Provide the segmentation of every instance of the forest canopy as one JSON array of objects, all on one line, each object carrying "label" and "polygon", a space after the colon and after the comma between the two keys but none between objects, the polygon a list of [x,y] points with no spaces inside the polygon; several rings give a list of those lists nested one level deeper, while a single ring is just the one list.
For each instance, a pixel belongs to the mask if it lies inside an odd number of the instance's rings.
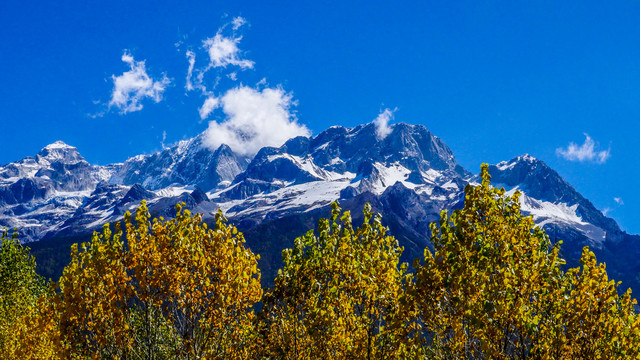
[{"label": "forest canopy", "polygon": [[640,322],[630,290],[619,295],[618,284],[607,276],[605,265],[585,246],[579,267],[562,270],[561,242],[553,243],[531,218],[520,213],[519,192],[511,196],[491,186],[487,166],[482,165],[482,183],[466,186],[464,208],[449,213],[443,210],[439,222],[431,225],[433,250],[428,249],[410,266],[399,261],[403,250],[368,204],[363,208],[364,222],[354,226],[350,213],[333,202],[330,217],[293,241],[293,246],[282,253],[283,262],[272,288],[261,289],[257,255],[245,246],[244,236],[219,213],[211,226],[178,204],[174,219],[152,218],[144,200],[134,215],[126,213],[122,223],[108,224],[88,242],[72,246],[71,259],[59,281],[48,283],[36,274],[34,258],[17,239],[3,232],[0,256],[0,350],[7,359],[65,359],[69,358],[130,359],[378,359],[397,358],[424,359],[503,359],[528,358],[551,359],[602,359],[640,357]]}]

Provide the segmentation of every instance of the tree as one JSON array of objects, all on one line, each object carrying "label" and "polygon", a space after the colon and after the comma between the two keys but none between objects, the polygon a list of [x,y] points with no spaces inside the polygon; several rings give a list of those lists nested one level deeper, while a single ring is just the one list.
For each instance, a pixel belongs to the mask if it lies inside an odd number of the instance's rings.
[{"label": "tree", "polygon": [[366,204],[363,225],[354,229],[350,213],[333,202],[330,219],[321,219],[317,228],[294,240],[294,247],[283,251],[284,265],[264,299],[264,306],[258,317],[252,313],[262,294],[256,256],[244,246],[244,237],[218,212],[213,230],[201,218],[178,206],[175,220],[152,219],[143,201],[134,218],[126,212],[123,224],[105,225],[102,233],[94,233],[91,242],[72,246],[71,261],[56,287],[49,287],[35,272],[34,260],[16,238],[3,233],[0,257],[0,351],[8,359],[103,358],[137,359],[264,358],[293,359],[339,358],[484,359],[607,359],[640,358],[640,322],[630,290],[621,296],[617,292],[618,284],[608,278],[604,264],[598,264],[594,254],[585,246],[579,267],[563,272],[559,243],[552,244],[547,235],[520,211],[518,192],[511,196],[491,186],[487,165],[482,165],[482,183],[465,187],[465,207],[450,214],[442,211],[440,222],[431,226],[434,251],[425,248],[424,258],[414,261],[415,273],[407,274],[407,266],[398,262],[403,250]]},{"label": "tree", "polygon": [[216,216],[215,229],[210,229],[199,214],[193,215],[178,204],[176,218],[172,220],[151,219],[144,200],[136,212],[135,225],[129,213],[125,214],[123,230],[117,222],[114,233],[107,224],[101,234],[95,233],[91,242],[72,247],[71,262],[65,269],[60,281],[55,310],[60,322],[61,339],[70,345],[64,348],[65,357],[80,356],[133,359],[184,358],[246,358],[253,315],[251,309],[260,299],[262,294],[256,256],[244,247],[244,239],[235,227],[227,225],[221,213]]},{"label": "tree", "polygon": [[[0,253],[0,352],[6,358],[12,359],[27,358],[47,358],[54,355],[47,333],[42,334],[35,331],[35,324],[29,320],[37,313],[48,300],[51,294],[48,290],[45,280],[36,273],[35,269],[36,265],[33,256],[29,252],[29,248],[21,245],[15,232],[12,237],[8,237],[7,231],[3,231],[0,237],[1,244]],[[22,344],[27,341],[31,347],[25,353]]]},{"label": "tree", "polygon": [[262,323],[262,332],[264,336],[264,353],[259,356],[270,358],[300,359],[319,358],[388,358],[397,355],[398,350],[394,345],[396,335],[387,325],[397,308],[397,300],[402,290],[402,279],[407,265],[399,266],[399,258],[402,251],[395,239],[387,234],[386,228],[382,226],[379,216],[373,216],[370,205],[365,205],[363,226],[353,229],[349,211],[342,213],[337,203],[333,203],[331,220],[321,219],[316,233],[311,231],[294,241],[294,248],[283,251],[284,268],[279,271],[275,281],[275,288],[266,295]]},{"label": "tree", "polygon": [[567,271],[564,284],[558,297],[556,315],[559,319],[560,326],[556,327],[550,337],[550,352],[555,353],[557,358],[596,359],[617,359],[636,358],[640,357],[640,317],[635,312],[636,300],[631,298],[631,292],[630,288],[622,297],[618,295],[616,289],[620,284],[608,278],[605,264],[598,264],[594,253],[585,247],[582,254],[581,261],[582,268],[574,268]]},{"label": "tree", "polygon": [[416,261],[416,270],[402,299],[399,319],[406,330],[404,339],[418,355],[439,358],[556,358],[605,359],[631,355],[637,357],[638,322],[629,293],[619,298],[613,282],[607,281],[604,265],[596,265],[595,258],[587,249],[583,255],[583,271],[573,269],[564,274],[560,267],[564,262],[559,256],[560,244],[551,245],[548,237],[531,219],[520,214],[519,192],[510,197],[503,190],[491,187],[487,164],[482,166],[482,182],[477,186],[468,185],[465,190],[464,208],[449,215],[443,210],[440,222],[431,226],[435,252],[425,250],[423,265]]}]

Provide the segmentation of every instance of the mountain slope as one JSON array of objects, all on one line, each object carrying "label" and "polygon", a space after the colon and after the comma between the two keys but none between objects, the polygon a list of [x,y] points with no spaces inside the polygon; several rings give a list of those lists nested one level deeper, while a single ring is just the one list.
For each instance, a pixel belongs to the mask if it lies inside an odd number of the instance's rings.
[{"label": "mountain slope", "polygon": [[[400,123],[391,126],[391,133],[380,139],[373,123],[350,128],[334,126],[312,137],[295,137],[279,147],[264,147],[251,159],[235,154],[226,144],[211,150],[203,143],[201,135],[181,142],[154,154],[134,156],[123,163],[104,166],[92,166],[72,147],[60,142],[49,145],[36,155],[0,168],[0,226],[19,227],[23,241],[36,241],[31,245],[47,276],[57,276],[68,257],[68,242],[85,239],[106,222],[118,221],[126,211],[134,211],[142,199],[147,201],[154,216],[172,217],[175,203],[185,202],[190,209],[204,214],[205,219],[210,221],[219,207],[244,232],[251,248],[261,254],[264,279],[268,283],[279,267],[282,248],[290,247],[294,238],[313,226],[320,217],[328,216],[330,202],[337,200],[357,219],[366,201],[382,214],[387,226],[405,248],[404,262],[420,256],[424,248],[431,246],[429,223],[438,219],[441,211],[463,207],[465,185],[476,182],[478,178],[458,165],[451,150],[423,126]],[[640,254],[640,237],[623,233],[613,219],[607,218],[558,174],[543,162],[527,154],[489,167],[493,185],[505,187],[508,192],[522,191],[521,203],[523,212],[532,215],[537,224],[543,227],[554,241],[563,240],[563,254],[571,266],[577,265],[582,246],[589,245],[601,259],[608,261],[608,270],[628,286],[637,286],[639,265],[635,257]]]},{"label": "mountain slope", "polygon": [[40,239],[49,231],[58,227],[69,218],[90,194],[99,182],[108,179],[113,172],[113,167],[109,166],[105,167],[92,166],[82,157],[76,148],[59,141],[47,146],[34,156],[0,167],[0,226],[18,229],[24,241],[32,241]]},{"label": "mountain slope", "polygon": [[245,169],[248,163],[248,158],[235,154],[228,146],[223,145],[213,152],[203,142],[203,134],[189,140],[181,141],[174,145],[159,152],[148,155],[139,155],[129,159],[119,167],[110,180],[113,183],[128,185],[139,184],[150,190],[157,190],[172,186],[196,186],[208,190],[215,188],[221,184],[227,184]]}]

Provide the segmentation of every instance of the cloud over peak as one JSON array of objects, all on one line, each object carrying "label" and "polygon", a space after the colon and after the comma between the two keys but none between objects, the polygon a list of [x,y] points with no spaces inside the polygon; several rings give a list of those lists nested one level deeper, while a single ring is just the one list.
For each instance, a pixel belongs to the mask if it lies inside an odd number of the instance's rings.
[{"label": "cloud over peak", "polygon": [[390,110],[388,107],[381,112],[379,114],[373,122],[376,127],[376,134],[379,140],[386,138],[392,131],[391,127],[389,126],[388,122],[394,118],[394,112],[398,109]]},{"label": "cloud over peak", "polygon": [[610,157],[610,149],[604,150],[597,150],[598,145],[596,143],[587,133],[584,133],[585,137],[585,141],[582,145],[578,145],[572,142],[565,148],[556,148],[556,155],[569,161],[586,162],[591,162],[599,164],[605,163]]},{"label": "cloud over peak", "polygon": [[309,136],[310,132],[305,126],[298,123],[296,117],[291,111],[291,107],[296,105],[291,94],[284,91],[281,87],[260,89],[256,89],[245,86],[239,86],[229,90],[220,98],[208,98],[201,109],[201,115],[207,111],[212,112],[215,108],[220,107],[225,116],[223,122],[211,121],[208,128],[205,132],[205,144],[214,149],[223,144],[230,146],[235,152],[245,155],[254,155],[264,146],[280,146],[289,139],[298,136]]},{"label": "cloud over peak", "polygon": [[112,74],[112,79],[114,85],[109,103],[109,107],[116,107],[123,114],[140,110],[143,108],[142,102],[145,98],[149,98],[158,104],[162,99],[162,95],[166,88],[171,82],[164,73],[159,80],[155,80],[148,75],[146,70],[145,61],[136,61],[129,51],[125,50],[121,58],[123,62],[127,63],[131,69],[118,76]]}]

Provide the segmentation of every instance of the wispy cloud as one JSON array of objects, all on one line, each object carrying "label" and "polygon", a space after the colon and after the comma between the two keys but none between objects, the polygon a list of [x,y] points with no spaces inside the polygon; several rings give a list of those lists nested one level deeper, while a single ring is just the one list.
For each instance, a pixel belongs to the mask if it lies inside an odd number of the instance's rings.
[{"label": "wispy cloud", "polygon": [[616,204],[614,207],[614,208],[609,207],[605,207],[602,211],[603,215],[607,216],[613,211],[624,204],[624,202],[622,198],[620,197],[614,197],[613,199]]},{"label": "wispy cloud", "polygon": [[171,82],[164,73],[159,80],[155,80],[148,75],[146,70],[145,61],[136,61],[129,51],[125,50],[122,56],[122,61],[129,65],[130,69],[122,74],[117,76],[112,74],[113,85],[114,84],[109,104],[109,108],[115,107],[123,114],[140,110],[143,108],[142,102],[146,97],[157,103],[162,100],[162,95],[166,88]]},{"label": "wispy cloud", "polygon": [[285,92],[281,87],[258,89],[246,86],[240,86],[229,90],[217,100],[207,99],[201,110],[209,110],[207,102],[216,107],[221,107],[225,117],[222,122],[211,121],[205,133],[206,144],[214,149],[223,144],[230,146],[235,152],[246,155],[254,155],[261,148],[265,146],[280,146],[287,140],[296,136],[309,136],[311,132],[303,125],[299,124],[291,108],[296,105],[291,93]]},{"label": "wispy cloud", "polygon": [[201,108],[199,108],[199,113],[201,120],[204,120],[209,117],[210,114],[219,106],[220,102],[218,98],[214,96],[211,96],[206,99]]},{"label": "wispy cloud", "polygon": [[[188,62],[185,90],[192,91],[195,89],[199,89],[203,95],[210,97],[213,94],[207,88],[215,88],[220,77],[225,77],[224,71],[230,68],[234,68],[225,76],[233,81],[237,81],[237,74],[238,70],[254,69],[255,62],[244,58],[244,54],[238,46],[243,37],[239,34],[239,29],[247,23],[245,19],[241,17],[235,17],[231,22],[227,23],[220,27],[215,35],[202,41],[202,49],[206,52],[208,59],[208,64],[196,67],[196,52],[190,50],[186,51],[186,55]],[[218,69],[214,83],[210,86],[205,85],[205,75],[213,69]]]},{"label": "wispy cloud", "polygon": [[389,125],[389,121],[393,119],[395,110],[397,112],[397,108],[393,110],[387,108],[382,111],[379,114],[373,122],[376,127],[376,133],[377,137],[381,140],[385,138],[393,131]]},{"label": "wispy cloud", "polygon": [[232,21],[232,26],[233,30],[237,30],[241,27],[246,24],[246,19],[243,18],[238,16],[239,17],[235,17]]},{"label": "wispy cloud", "polygon": [[187,91],[191,91],[195,89],[194,88],[192,81],[193,72],[195,64],[195,54],[194,52],[190,50],[186,52],[186,56],[189,64],[188,69],[185,88]]},{"label": "wispy cloud", "polygon": [[238,44],[242,38],[241,36],[235,37],[236,36],[226,37],[219,32],[214,37],[203,40],[203,46],[208,52],[210,60],[209,68],[226,67],[229,65],[237,66],[243,69],[252,69],[254,66],[254,62],[246,59],[242,59]]},{"label": "wispy cloud", "polygon": [[165,144],[165,143],[167,135],[166,131],[163,131],[162,135],[161,146],[163,150],[168,148],[167,147]]},{"label": "wispy cloud", "polygon": [[557,156],[561,157],[568,161],[587,162],[591,162],[601,164],[605,163],[610,157],[610,148],[606,150],[597,150],[597,145],[593,139],[588,134],[584,133],[585,137],[585,141],[582,145],[578,145],[572,142],[565,148],[557,148],[556,151]]}]

